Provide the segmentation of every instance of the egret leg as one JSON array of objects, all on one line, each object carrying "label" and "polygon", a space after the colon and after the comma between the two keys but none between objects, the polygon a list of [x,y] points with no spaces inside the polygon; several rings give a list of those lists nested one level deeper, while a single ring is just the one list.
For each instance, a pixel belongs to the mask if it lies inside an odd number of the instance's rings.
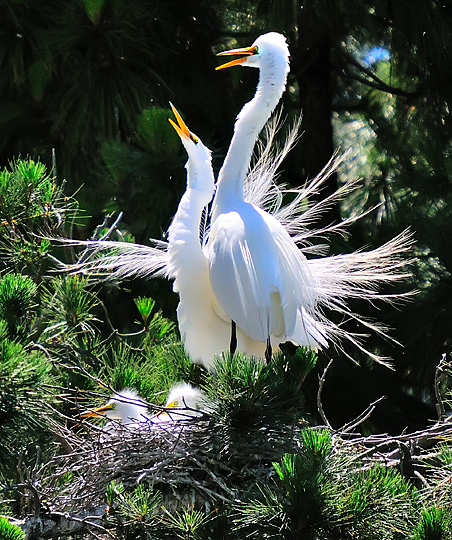
[{"label": "egret leg", "polygon": [[237,348],[237,336],[236,325],[235,321],[231,321],[231,332],[230,351],[230,355],[233,356]]},{"label": "egret leg", "polygon": [[265,353],[265,357],[267,364],[267,366],[270,362],[272,357],[272,349],[270,337],[268,337],[267,340],[267,344]]}]

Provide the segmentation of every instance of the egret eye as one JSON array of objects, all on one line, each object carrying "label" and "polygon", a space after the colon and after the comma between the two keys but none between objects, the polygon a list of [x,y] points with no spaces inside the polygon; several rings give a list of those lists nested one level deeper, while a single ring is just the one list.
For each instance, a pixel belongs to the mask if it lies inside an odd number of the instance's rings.
[{"label": "egret eye", "polygon": [[196,146],[199,142],[199,139],[192,134],[190,132],[190,138],[194,143]]},{"label": "egret eye", "polygon": [[173,403],[174,405],[174,407],[178,407],[179,403],[176,399]]},{"label": "egret eye", "polygon": [[259,52],[259,50],[257,46],[253,46],[255,47],[252,47],[251,51],[253,55],[256,54],[260,53]]}]

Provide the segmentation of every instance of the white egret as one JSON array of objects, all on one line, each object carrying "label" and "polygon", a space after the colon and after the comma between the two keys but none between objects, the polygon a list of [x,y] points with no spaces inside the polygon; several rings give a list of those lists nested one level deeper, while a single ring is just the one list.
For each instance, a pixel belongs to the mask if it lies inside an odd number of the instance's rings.
[{"label": "white egret", "polygon": [[87,410],[80,414],[81,418],[96,417],[104,417],[110,420],[102,429],[112,434],[122,428],[131,429],[149,429],[154,424],[172,422],[189,419],[193,417],[202,415],[205,408],[203,392],[187,383],[177,383],[170,390],[163,410],[155,414],[150,414],[147,405],[137,392],[131,389],[124,389],[114,394],[105,405]]},{"label": "white egret", "polygon": [[[203,210],[211,201],[214,191],[214,178],[211,162],[211,153],[196,135],[190,132],[176,109],[172,107],[178,124],[170,121],[181,139],[189,158],[186,164],[187,174],[187,186],[168,231],[168,255],[167,270],[168,276],[174,280],[173,290],[179,294],[180,301],[177,310],[178,323],[182,340],[191,359],[204,365],[207,369],[211,369],[214,355],[229,349],[231,321],[221,310],[210,286],[208,263],[200,238],[200,227]],[[238,328],[237,333],[238,347],[242,352],[260,357],[264,355],[266,345],[265,341],[256,341],[251,339]]]},{"label": "white egret", "polygon": [[148,421],[150,417],[147,406],[137,392],[131,389],[124,389],[115,394],[105,405],[85,411],[79,415],[83,418],[92,417],[105,417],[112,421],[104,425],[104,431],[111,431],[121,426],[134,429],[143,427],[144,423]]},{"label": "white egret", "polygon": [[257,138],[279,101],[284,91],[289,70],[289,52],[285,38],[281,34],[271,33],[259,37],[250,47],[228,51],[219,54],[233,54],[242,56],[220,67],[221,68],[237,65],[259,68],[259,80],[255,96],[243,108],[236,119],[233,138],[219,175],[217,191],[213,202],[211,231],[207,247],[207,254],[209,261],[209,276],[213,291],[223,311],[252,339],[267,342],[267,362],[271,356],[271,337],[280,342],[290,340],[299,345],[307,345],[313,347],[327,345],[324,333],[313,317],[316,305],[315,288],[315,279],[310,273],[306,259],[282,225],[270,214],[245,200],[243,186]]},{"label": "white egret", "polygon": [[164,406],[166,410],[161,411],[150,418],[152,423],[161,423],[176,422],[182,420],[188,420],[192,418],[201,416],[206,409],[205,397],[201,390],[187,383],[178,383],[170,389],[166,402]]}]

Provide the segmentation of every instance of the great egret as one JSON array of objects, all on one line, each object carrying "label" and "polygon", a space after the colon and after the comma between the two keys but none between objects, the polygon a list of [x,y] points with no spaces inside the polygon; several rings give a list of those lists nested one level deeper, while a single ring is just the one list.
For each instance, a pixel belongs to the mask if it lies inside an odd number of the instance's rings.
[{"label": "great egret", "polygon": [[115,394],[105,405],[85,411],[79,415],[83,418],[92,417],[104,417],[112,420],[103,426],[104,431],[111,431],[121,426],[134,429],[143,427],[150,417],[147,406],[137,392],[131,389],[124,389]]},{"label": "great egret", "polygon": [[[214,191],[214,178],[211,162],[211,152],[196,135],[190,132],[176,109],[172,106],[177,123],[170,121],[181,139],[189,158],[186,164],[187,174],[187,186],[168,231],[168,259],[167,268],[168,276],[174,280],[173,290],[179,294],[180,300],[177,310],[177,314],[180,333],[186,349],[192,360],[202,363],[207,369],[211,369],[214,355],[229,349],[231,321],[226,314],[222,313],[211,287],[209,277],[208,261],[201,243],[199,233],[203,210],[211,201]],[[259,357],[264,355],[266,345],[264,341],[256,341],[251,339],[238,328],[237,333],[238,347],[240,351]]]},{"label": "great egret", "polygon": [[188,420],[192,418],[201,416],[206,409],[205,397],[201,390],[187,383],[180,383],[172,387],[168,395],[167,400],[164,406],[166,410],[162,411],[151,417],[151,423],[161,423],[176,422],[182,420]]},{"label": "great egret", "polygon": [[219,54],[233,54],[242,56],[219,67],[223,68],[238,65],[259,68],[259,80],[255,96],[243,108],[236,119],[232,141],[219,174],[217,191],[213,202],[211,231],[207,247],[207,254],[209,261],[209,276],[213,291],[223,311],[252,339],[267,342],[266,358],[268,362],[271,356],[271,336],[279,342],[289,340],[299,345],[318,346],[327,344],[324,333],[313,317],[316,305],[316,282],[308,267],[307,260],[282,225],[271,214],[244,200],[243,184],[251,162],[252,152],[259,134],[277,105],[284,91],[289,70],[289,50],[284,36],[273,32],[260,36],[251,47],[227,51]]}]

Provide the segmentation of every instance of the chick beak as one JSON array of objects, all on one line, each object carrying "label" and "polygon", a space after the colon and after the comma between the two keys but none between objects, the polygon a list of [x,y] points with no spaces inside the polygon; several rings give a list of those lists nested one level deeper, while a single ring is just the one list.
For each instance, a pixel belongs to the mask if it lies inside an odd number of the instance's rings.
[{"label": "chick beak", "polygon": [[248,56],[256,55],[259,49],[255,46],[251,46],[249,47],[229,50],[218,53],[217,56],[240,55],[240,57],[231,61],[216,67],[215,69],[218,70],[227,68],[242,64],[246,60]]},{"label": "chick beak", "polygon": [[180,138],[186,138],[191,139],[191,134],[188,128],[184,122],[182,118],[172,103],[170,103],[173,113],[177,121],[177,125],[171,118],[168,119],[170,123],[176,131]]},{"label": "chick beak", "polygon": [[102,417],[106,411],[112,409],[112,405],[110,404],[106,404],[106,405],[93,409],[84,412],[80,414],[80,417],[84,418],[91,417]]},{"label": "chick beak", "polygon": [[[157,422],[164,422],[173,421],[174,419],[171,415],[167,410],[162,410],[151,417],[151,420],[156,418]],[[169,404],[165,405],[165,409],[175,408],[179,407],[178,402],[174,401]],[[177,420],[177,415],[176,418]]]}]

